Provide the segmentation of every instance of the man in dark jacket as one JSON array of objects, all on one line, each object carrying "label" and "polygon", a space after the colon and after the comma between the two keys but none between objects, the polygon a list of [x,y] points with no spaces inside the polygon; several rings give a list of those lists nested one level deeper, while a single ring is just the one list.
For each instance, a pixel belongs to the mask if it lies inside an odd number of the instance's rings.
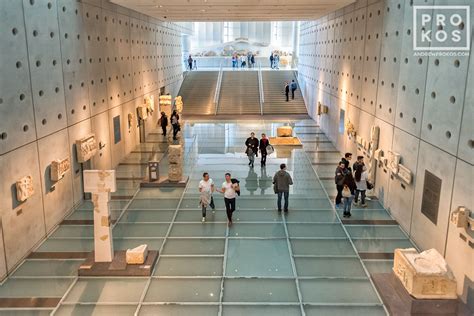
[{"label": "man in dark jacket", "polygon": [[290,87],[288,82],[285,83],[285,88],[286,102],[289,102],[289,95]]},{"label": "man in dark jacket", "polygon": [[168,123],[168,117],[167,117],[165,112],[161,112],[161,116],[158,123],[161,126],[163,133],[162,133],[165,137],[166,135]]},{"label": "man in dark jacket", "polygon": [[349,172],[352,172],[352,170],[350,166],[350,161],[352,158],[352,153],[347,152],[346,154],[345,152],[345,156],[340,160],[344,162],[345,166],[345,168],[349,170]]},{"label": "man in dark jacket", "polygon": [[269,139],[267,138],[265,133],[262,133],[259,145],[259,147],[261,155],[261,165],[262,167],[266,166],[267,148],[268,145],[269,147]]},{"label": "man in dark jacket", "polygon": [[292,100],[294,100],[295,96],[295,92],[297,89],[297,84],[294,79],[293,81],[292,79],[291,86]]},{"label": "man in dark jacket", "polygon": [[289,194],[289,188],[293,183],[292,179],[290,175],[286,170],[286,164],[280,164],[280,170],[276,172],[273,178],[273,182],[275,186],[275,192],[278,196],[277,204],[278,212],[281,212],[281,202],[283,195],[285,199],[284,206],[284,212],[288,214]]},{"label": "man in dark jacket", "polygon": [[259,140],[255,137],[255,133],[253,132],[252,132],[250,137],[248,138],[247,139],[245,143],[246,147],[246,153],[248,157],[249,161],[249,166],[254,167],[254,164],[255,156],[258,156],[258,154]]},{"label": "man in dark jacket", "polygon": [[341,202],[342,198],[342,193],[344,182],[345,177],[347,173],[351,172],[347,169],[344,161],[340,161],[338,166],[335,171],[335,182],[337,190],[337,193],[335,201],[336,207],[340,207]]},{"label": "man in dark jacket", "polygon": [[273,51],[270,56],[270,63],[272,70],[274,67],[274,62]]}]

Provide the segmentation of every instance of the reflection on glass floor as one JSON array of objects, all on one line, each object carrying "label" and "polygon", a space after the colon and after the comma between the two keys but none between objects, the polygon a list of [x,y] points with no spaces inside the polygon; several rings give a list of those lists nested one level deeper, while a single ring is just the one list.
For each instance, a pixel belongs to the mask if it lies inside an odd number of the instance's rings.
[{"label": "reflection on glass floor", "polygon": [[[184,132],[187,139],[196,139],[195,147],[186,151],[186,167],[191,177],[186,188],[138,189],[139,179],[146,171],[144,166],[127,164],[145,162],[149,151],[158,150],[162,156],[166,148],[157,134],[152,135],[153,143],[139,145],[117,170],[119,192],[111,203],[114,224],[114,245],[116,249],[126,249],[144,243],[161,252],[151,278],[77,278],[77,268],[83,259],[27,259],[0,288],[0,297],[48,297],[56,300],[57,304],[48,308],[16,311],[22,315],[39,315],[52,313],[58,315],[213,315],[386,315],[385,310],[370,280],[370,273],[387,272],[391,267],[392,259],[379,257],[393,252],[393,248],[413,246],[397,224],[387,225],[342,223],[329,198],[334,192],[331,176],[340,155],[312,120],[296,122],[295,132],[301,136],[305,148],[293,151],[290,157],[278,158],[273,153],[264,169],[257,162],[254,170],[248,168],[243,144],[250,131],[275,135],[278,123],[271,122],[229,123],[188,122]],[[38,248],[35,253],[74,254],[93,250],[92,204],[86,200]],[[242,195],[238,198],[233,227],[227,228],[222,195],[215,193],[216,212],[208,211],[207,221],[202,224],[197,185],[204,171],[209,172],[218,187],[223,181],[225,172],[229,172],[241,181]],[[289,215],[277,214],[272,185],[272,177],[283,161],[296,182],[291,189]],[[372,200],[366,209],[354,208],[352,220],[392,220],[391,216],[378,201]]]}]

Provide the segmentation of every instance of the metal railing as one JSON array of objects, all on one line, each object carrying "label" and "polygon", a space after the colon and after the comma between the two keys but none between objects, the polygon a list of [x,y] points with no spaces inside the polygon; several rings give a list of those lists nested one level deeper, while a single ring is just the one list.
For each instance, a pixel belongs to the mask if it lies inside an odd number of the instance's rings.
[{"label": "metal railing", "polygon": [[219,72],[217,80],[215,93],[214,98],[215,111],[215,115],[217,115],[219,99],[220,95],[221,84],[222,80],[223,72],[223,67],[222,62],[221,60],[219,68]]},{"label": "metal railing", "polygon": [[259,88],[260,110],[262,116],[263,114],[264,94],[263,87],[263,80],[262,75],[261,64],[259,61],[258,66],[258,76]]}]

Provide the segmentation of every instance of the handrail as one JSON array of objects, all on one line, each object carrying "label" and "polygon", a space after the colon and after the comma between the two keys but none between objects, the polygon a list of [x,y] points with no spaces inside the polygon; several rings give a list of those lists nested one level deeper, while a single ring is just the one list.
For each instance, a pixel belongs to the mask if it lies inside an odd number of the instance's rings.
[{"label": "handrail", "polygon": [[263,83],[261,67],[261,63],[259,61],[258,66],[258,72],[259,90],[260,108],[261,115],[263,115],[264,94],[263,89]]},{"label": "handrail", "polygon": [[223,70],[222,61],[220,61],[219,72],[217,80],[215,93],[214,98],[215,111],[215,115],[217,115],[219,99],[220,95],[221,83],[222,82]]}]

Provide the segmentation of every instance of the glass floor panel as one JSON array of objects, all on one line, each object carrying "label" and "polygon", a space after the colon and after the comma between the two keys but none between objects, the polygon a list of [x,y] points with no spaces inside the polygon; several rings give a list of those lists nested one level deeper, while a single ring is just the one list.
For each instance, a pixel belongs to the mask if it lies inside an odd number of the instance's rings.
[{"label": "glass floor panel", "polygon": [[164,224],[155,224],[138,223],[140,224],[134,223],[119,223],[114,227],[113,231],[113,235],[115,238],[138,237],[164,237],[168,231],[169,225],[168,223]]},{"label": "glass floor panel", "polygon": [[354,244],[359,252],[376,252],[393,253],[396,248],[412,248],[415,246],[407,239],[353,239]]},{"label": "glass floor panel", "polygon": [[311,237],[316,238],[323,237],[332,238],[330,237],[339,238],[346,238],[346,235],[342,227],[342,225],[338,224],[304,224],[301,223],[297,224],[288,224],[288,232],[290,237]]},{"label": "glass floor panel", "polygon": [[72,305],[61,305],[60,307],[54,315],[61,316],[71,316],[69,315],[78,316],[84,315],[97,316],[109,315],[120,316],[126,316],[133,315],[137,309],[138,305],[128,305],[124,306],[116,305],[112,306],[96,305],[85,305],[76,304]]},{"label": "glass floor panel", "polygon": [[[200,210],[179,210],[176,217],[175,222],[196,222],[202,220],[202,214]],[[216,210],[214,213],[212,210],[208,209],[206,213],[206,222],[220,222],[227,223],[227,218],[226,214],[224,210]],[[238,212],[235,212],[234,215],[235,216]]]},{"label": "glass floor panel", "polygon": [[332,256],[355,256],[354,250],[348,239],[342,240],[335,240],[331,239],[317,240],[319,239],[311,240],[304,240],[292,239],[291,242],[293,254],[298,255],[309,255]]},{"label": "glass floor panel", "polygon": [[328,257],[322,258],[300,257],[296,257],[295,260],[296,270],[299,276],[310,277],[367,277],[359,259],[355,257],[351,258],[346,258]]},{"label": "glass floor panel", "polygon": [[264,302],[287,303],[294,303],[299,302],[297,292],[295,279],[253,279],[240,278],[236,279],[224,279],[224,293],[223,302]]},{"label": "glass floor panel", "polygon": [[138,210],[155,209],[176,209],[178,205],[179,201],[179,199],[134,199],[130,205],[128,209]]},{"label": "glass floor panel", "polygon": [[383,316],[387,315],[385,311],[381,305],[379,306],[317,306],[305,305],[304,309],[307,316],[348,316],[346,315],[355,316]]},{"label": "glass floor panel", "polygon": [[223,276],[223,257],[163,257],[158,260],[157,268],[154,274],[156,276]]},{"label": "glass floor panel", "polygon": [[66,297],[64,302],[71,303],[94,303],[98,302],[103,303],[107,302],[124,303],[134,303],[139,302],[142,293],[148,279],[142,278],[79,278],[79,279],[72,289]]},{"label": "glass floor panel", "polygon": [[172,229],[170,233],[170,237],[224,237],[226,232],[226,225],[219,223],[205,222],[207,223],[200,223],[194,224],[196,223],[182,224],[173,224]]},{"label": "glass floor panel", "polygon": [[392,272],[393,264],[393,260],[364,260],[364,264],[369,272],[370,274],[377,273],[390,273]]},{"label": "glass floor panel", "polygon": [[323,222],[334,223],[340,223],[334,211],[330,210],[293,210],[290,215],[286,217],[286,222],[290,223],[295,222],[318,222],[325,223]]},{"label": "glass floor panel", "polygon": [[232,239],[228,241],[227,261],[226,270],[226,276],[243,276],[247,277],[260,276],[293,276],[290,256],[286,238],[285,239],[271,240],[237,239]]},{"label": "glass floor panel", "polygon": [[127,210],[120,219],[120,223],[129,223],[150,222],[171,222],[175,213],[175,210]]},{"label": "glass floor panel", "polygon": [[399,226],[368,226],[350,225],[346,227],[346,228],[350,236],[356,238],[405,238],[407,237],[403,231],[401,230]]},{"label": "glass floor panel", "polygon": [[137,199],[150,198],[166,198],[164,199],[173,198],[180,198],[184,190],[181,188],[141,188],[136,197]]},{"label": "glass floor panel", "polygon": [[376,304],[381,303],[378,298],[376,293],[368,279],[364,280],[338,279],[305,279],[300,281],[300,287],[302,294],[303,303],[319,303],[323,304],[332,303],[369,303]]},{"label": "glass floor panel", "polygon": [[162,253],[164,255],[220,255],[224,254],[225,239],[168,239],[165,244]]},{"label": "glass floor panel", "polygon": [[290,306],[284,305],[254,305],[250,306],[242,305],[224,305],[223,310],[223,315],[228,316],[243,316],[241,315],[250,316],[296,316],[301,315],[301,308],[297,305]]},{"label": "glass floor panel", "polygon": [[2,316],[47,316],[51,315],[52,310],[44,309],[0,309],[0,312]]},{"label": "glass floor panel", "polygon": [[164,302],[168,303],[177,302],[218,302],[220,297],[221,285],[221,278],[215,278],[211,279],[152,279],[152,280],[144,300],[146,302]]},{"label": "glass floor panel", "polygon": [[62,276],[66,277],[71,276],[76,276],[79,266],[82,264],[83,260],[26,260],[15,272],[13,277],[23,277],[46,276]]},{"label": "glass floor panel", "polygon": [[281,238],[286,237],[285,228],[284,230],[284,226],[281,222],[279,223],[269,224],[257,223],[259,224],[251,223],[253,224],[238,223],[234,224],[229,230],[229,237],[253,237],[276,238]]},{"label": "glass floor panel", "polygon": [[0,298],[29,297],[62,297],[70,285],[73,281],[72,279],[42,278],[41,279],[35,278],[28,278],[16,279],[12,278],[7,280],[0,288]]},{"label": "glass floor panel", "polygon": [[159,315],[174,316],[182,316],[186,315],[199,316],[218,316],[219,310],[219,305],[174,305],[144,305],[142,306],[138,315],[141,316],[155,316]]}]

